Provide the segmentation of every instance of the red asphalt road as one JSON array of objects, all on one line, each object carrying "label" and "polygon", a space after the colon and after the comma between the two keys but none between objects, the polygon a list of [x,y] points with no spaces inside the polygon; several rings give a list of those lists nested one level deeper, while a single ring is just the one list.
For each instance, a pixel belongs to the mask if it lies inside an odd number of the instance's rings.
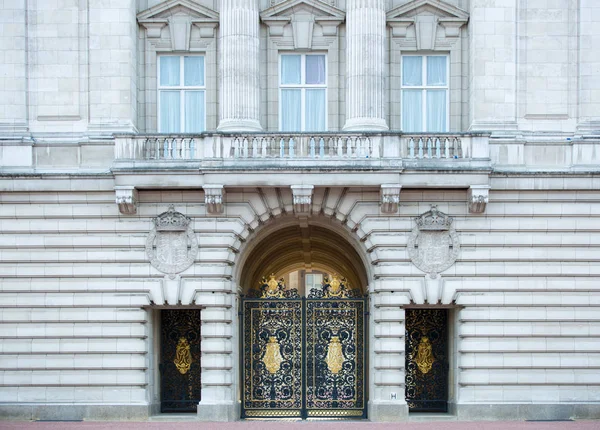
[{"label": "red asphalt road", "polygon": [[502,421],[471,422],[451,421],[446,422],[436,421],[421,423],[408,422],[398,423],[346,422],[341,421],[329,422],[302,421],[298,422],[272,421],[249,421],[225,423],[214,423],[187,421],[183,422],[16,422],[0,421],[0,430],[35,430],[39,429],[60,430],[78,430],[141,429],[179,429],[218,430],[278,430],[282,429],[299,430],[313,429],[318,430],[419,430],[600,430],[600,421],[544,422]]}]

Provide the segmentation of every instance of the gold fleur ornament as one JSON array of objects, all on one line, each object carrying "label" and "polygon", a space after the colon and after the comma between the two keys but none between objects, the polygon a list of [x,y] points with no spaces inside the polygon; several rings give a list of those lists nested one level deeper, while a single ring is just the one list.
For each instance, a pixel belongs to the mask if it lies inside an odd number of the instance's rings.
[{"label": "gold fleur ornament", "polygon": [[334,374],[338,374],[342,369],[343,363],[345,360],[342,349],[342,344],[340,343],[339,336],[332,336],[330,341],[328,345],[328,349],[325,361],[330,371]]},{"label": "gold fleur ornament", "polygon": [[415,360],[418,367],[423,374],[427,374],[431,370],[434,359],[432,351],[432,346],[427,336],[423,336],[418,346],[418,350],[416,360]]},{"label": "gold fleur ornament", "polygon": [[178,370],[182,375],[187,373],[191,367],[192,361],[192,357],[189,344],[187,340],[183,337],[181,337],[177,345],[176,350],[176,355],[174,361],[174,363]]},{"label": "gold fleur ornament", "polygon": [[281,364],[284,360],[281,354],[280,349],[280,345],[278,341],[275,336],[270,336],[269,341],[266,346],[265,353],[263,356],[262,361],[265,365],[270,374],[275,374],[280,368]]}]

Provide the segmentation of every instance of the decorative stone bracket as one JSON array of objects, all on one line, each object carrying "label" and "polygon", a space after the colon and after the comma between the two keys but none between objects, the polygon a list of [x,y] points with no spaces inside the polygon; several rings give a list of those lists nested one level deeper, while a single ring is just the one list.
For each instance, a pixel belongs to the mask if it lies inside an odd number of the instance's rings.
[{"label": "decorative stone bracket", "polygon": [[126,215],[131,215],[136,214],[137,210],[138,197],[138,193],[134,186],[115,186],[116,200],[120,213]]},{"label": "decorative stone bracket", "polygon": [[380,193],[381,197],[381,211],[384,213],[396,213],[398,209],[400,198],[401,185],[397,184],[382,184]]},{"label": "decorative stone bracket", "polygon": [[486,185],[471,185],[468,191],[468,197],[469,213],[484,213],[489,199],[489,192],[490,186]]},{"label": "decorative stone bracket", "polygon": [[224,210],[224,205],[223,207],[225,191],[223,185],[204,185],[203,188],[205,195],[205,202],[208,214],[222,214]]},{"label": "decorative stone bracket", "polygon": [[298,215],[309,215],[312,203],[312,197],[314,189],[314,185],[292,185],[291,187],[293,199],[294,212]]}]

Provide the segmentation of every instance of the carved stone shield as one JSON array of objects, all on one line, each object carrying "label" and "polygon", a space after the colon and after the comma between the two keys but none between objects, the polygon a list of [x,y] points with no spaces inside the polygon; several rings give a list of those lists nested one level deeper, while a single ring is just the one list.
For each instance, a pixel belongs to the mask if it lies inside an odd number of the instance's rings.
[{"label": "carved stone shield", "polygon": [[416,225],[412,232],[407,245],[409,257],[415,266],[421,270],[433,276],[447,269],[454,264],[459,254],[460,246],[458,237],[452,225],[453,219],[445,214],[439,211],[434,205],[431,210],[423,214],[415,219]]},{"label": "carved stone shield", "polygon": [[151,263],[153,267],[166,274],[178,274],[192,265],[197,254],[198,246],[196,237],[190,225],[191,219],[178,212],[171,206],[168,211],[161,214],[154,220],[155,226],[148,236],[146,244],[146,251]]}]

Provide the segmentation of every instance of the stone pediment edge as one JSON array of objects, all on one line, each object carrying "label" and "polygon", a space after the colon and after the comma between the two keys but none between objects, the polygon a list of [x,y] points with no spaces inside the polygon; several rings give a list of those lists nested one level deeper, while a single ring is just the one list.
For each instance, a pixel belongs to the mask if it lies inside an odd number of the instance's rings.
[{"label": "stone pediment edge", "polygon": [[408,16],[409,13],[423,6],[428,6],[450,15],[449,17],[441,16],[439,18],[443,20],[448,19],[467,22],[469,18],[469,14],[465,11],[457,7],[440,0],[416,0],[402,5],[390,10],[386,13],[387,17],[387,20],[412,20],[413,17]]},{"label": "stone pediment edge", "polygon": [[[324,18],[344,20],[345,18],[345,12],[337,8],[318,0],[286,0],[262,11],[260,15],[262,20],[271,20],[285,17],[279,16],[288,9],[292,9],[295,6],[301,4],[305,4],[316,9],[315,14],[314,15],[320,18]],[[318,14],[319,10],[322,14]]]},{"label": "stone pediment edge", "polygon": [[191,0],[171,0],[157,5],[156,5],[137,14],[137,18],[139,22],[166,22],[168,18],[159,17],[159,15],[171,9],[181,6],[191,10],[199,14],[207,17],[208,18],[192,17],[192,21],[200,21],[204,22],[211,21],[219,21],[219,13],[195,2]]}]

